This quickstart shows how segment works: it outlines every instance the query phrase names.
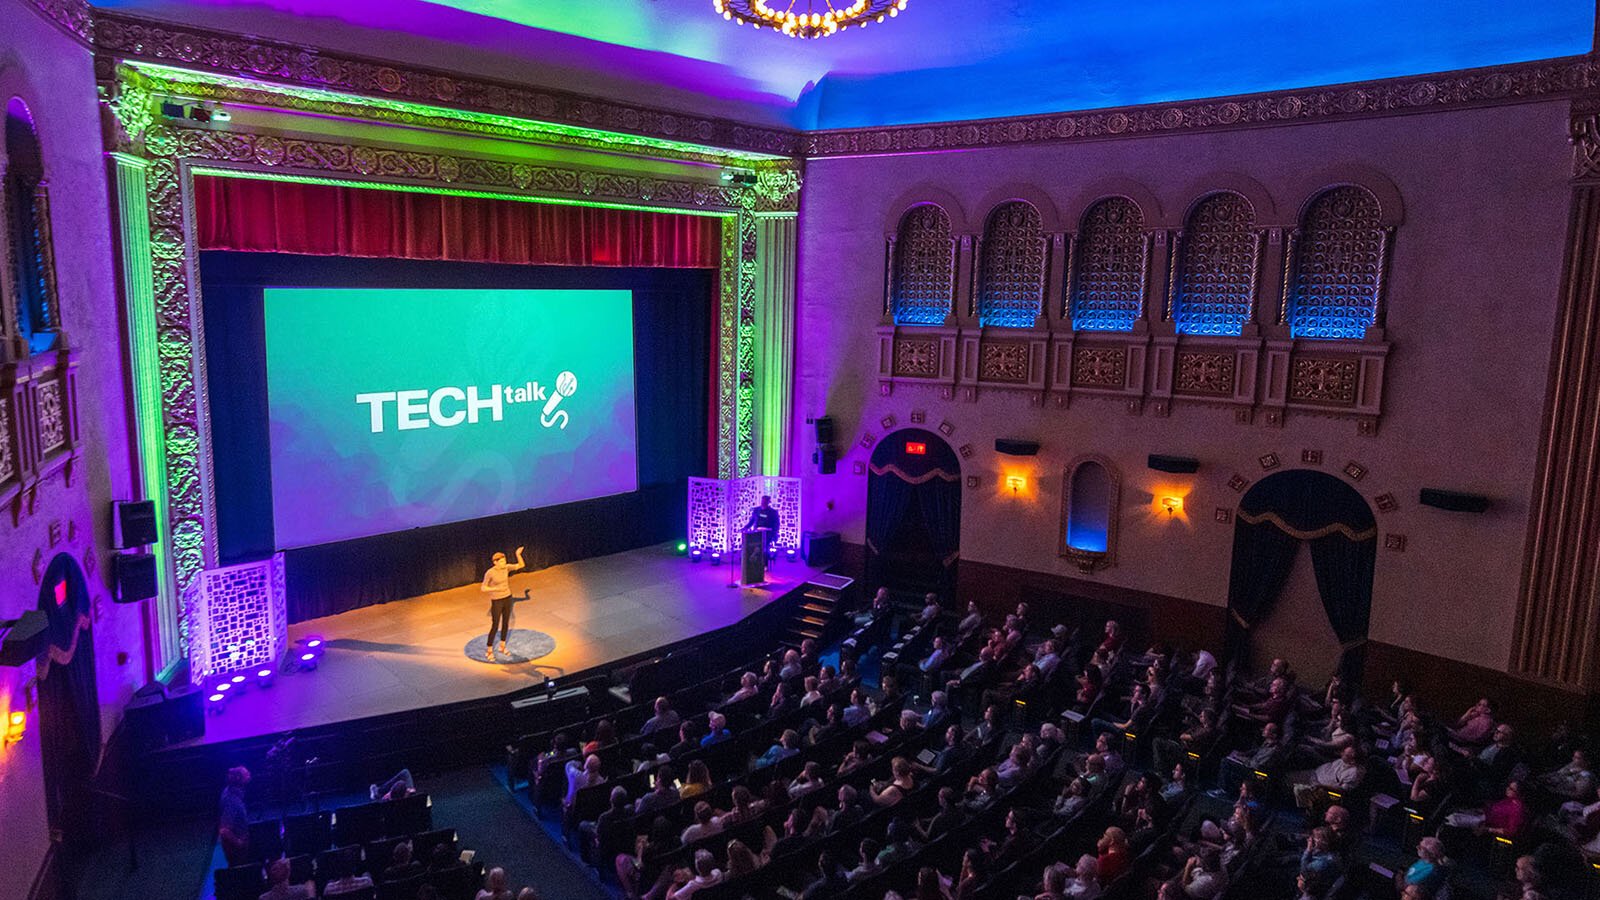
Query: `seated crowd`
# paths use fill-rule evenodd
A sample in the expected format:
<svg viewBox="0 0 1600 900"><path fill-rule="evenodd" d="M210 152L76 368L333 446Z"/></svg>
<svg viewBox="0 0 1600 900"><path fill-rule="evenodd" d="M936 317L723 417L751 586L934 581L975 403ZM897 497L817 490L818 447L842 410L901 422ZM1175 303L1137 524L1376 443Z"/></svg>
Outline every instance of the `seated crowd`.
<svg viewBox="0 0 1600 900"><path fill-rule="evenodd" d="M1585 871L1584 854L1600 852L1600 795L1582 742L1565 731L1529 744L1483 700L1458 717L1437 717L1402 683L1379 701L1363 698L1337 677L1309 690L1281 658L1256 677L1221 667L1210 651L1132 646L1119 622L1041 623L1025 604L992 621L972 603L958 614L930 594L920 609L902 616L880 591L831 666L813 641L654 701L629 722L615 715L547 734L548 748L528 764L534 800L559 809L574 850L634 899L667 900L755 897L976 898L1215 900L1222 897L1441 899L1461 895L1464 871L1505 900L1549 899L1552 884ZM877 660L877 683L861 677L862 662Z"/></svg>

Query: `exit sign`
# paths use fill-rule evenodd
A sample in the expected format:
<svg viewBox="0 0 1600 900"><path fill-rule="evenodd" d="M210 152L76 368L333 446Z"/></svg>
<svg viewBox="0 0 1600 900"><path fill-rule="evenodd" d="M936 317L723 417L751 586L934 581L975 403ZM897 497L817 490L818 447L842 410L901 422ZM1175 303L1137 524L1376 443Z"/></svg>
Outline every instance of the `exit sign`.
<svg viewBox="0 0 1600 900"><path fill-rule="evenodd" d="M927 451L926 443L922 442L907 442L905 446L905 452L909 455L925 455Z"/></svg>

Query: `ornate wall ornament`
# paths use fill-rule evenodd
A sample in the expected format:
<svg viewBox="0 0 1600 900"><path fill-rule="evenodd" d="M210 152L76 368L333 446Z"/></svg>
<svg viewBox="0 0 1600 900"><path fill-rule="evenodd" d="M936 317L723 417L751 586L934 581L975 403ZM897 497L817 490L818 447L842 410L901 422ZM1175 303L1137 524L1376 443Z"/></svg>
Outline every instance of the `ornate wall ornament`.
<svg viewBox="0 0 1600 900"><path fill-rule="evenodd" d="M1028 383L1030 371L1030 344L1020 341L987 341L980 344L978 375L980 381L1023 384Z"/></svg>
<svg viewBox="0 0 1600 900"><path fill-rule="evenodd" d="M13 416L11 410L11 401L9 397L0 396L0 485L5 485L19 475L19 461L12 429Z"/></svg>
<svg viewBox="0 0 1600 900"><path fill-rule="evenodd" d="M1351 184L1325 190L1308 204L1293 244L1292 269L1286 313L1292 337L1318 339L1359 339L1379 320L1380 298L1388 246L1388 234L1381 222L1381 211L1375 195L1363 188Z"/></svg>
<svg viewBox="0 0 1600 900"><path fill-rule="evenodd" d="M1095 387L1121 389L1127 384L1127 350L1122 347L1099 347L1081 346L1074 349L1072 366L1071 383L1073 387Z"/></svg>
<svg viewBox="0 0 1600 900"><path fill-rule="evenodd" d="M1259 237L1255 230L1255 214L1251 203L1240 194L1224 191L1205 196L1192 208L1180 237L1174 291L1172 317L1180 334L1219 335L1239 335L1244 324L1250 321L1253 312Z"/></svg>
<svg viewBox="0 0 1600 900"><path fill-rule="evenodd" d="M35 417L40 453L47 454L64 446L68 437L67 412L64 399L64 385L60 379L40 383L35 390Z"/></svg>
<svg viewBox="0 0 1600 900"><path fill-rule="evenodd" d="M1043 143L1063 143L1292 124L1391 115L1459 107L1528 102L1550 97L1572 96L1600 85L1600 65L1587 56L1379 80L1340 86L1255 94L1236 98L1142 105L1076 113L1054 114L929 125L820 131L803 134L800 153L809 158L852 155L906 153Z"/></svg>
<svg viewBox="0 0 1600 900"><path fill-rule="evenodd" d="M985 326L1030 328L1043 313L1046 256L1042 220L1039 210L1027 201L1015 200L998 205L988 216L981 245L978 282L977 312L980 323Z"/></svg>
<svg viewBox="0 0 1600 900"><path fill-rule="evenodd" d="M1569 140L1574 149L1573 177L1578 179L1600 177L1600 109L1591 109L1592 103L1579 104L1575 102L1570 123Z"/></svg>
<svg viewBox="0 0 1600 900"><path fill-rule="evenodd" d="M1113 331L1130 331L1143 312L1145 275L1148 261L1148 242L1142 230L1143 220L1138 205L1126 197L1110 197L1096 203L1085 212L1074 247L1070 281L1069 312L1074 330Z"/></svg>
<svg viewBox="0 0 1600 900"><path fill-rule="evenodd" d="M1174 376L1173 391L1180 394L1230 397L1235 392L1236 356L1231 352L1182 351L1178 353Z"/></svg>
<svg viewBox="0 0 1600 900"><path fill-rule="evenodd" d="M940 342L938 338L927 338L904 336L897 336L894 343L894 360L893 373L895 377L937 378L940 370Z"/></svg>
<svg viewBox="0 0 1600 900"><path fill-rule="evenodd" d="M91 5L83 0L31 0L31 4L40 15L85 45L92 43L95 22Z"/></svg>
<svg viewBox="0 0 1600 900"><path fill-rule="evenodd" d="M894 322L900 325L942 325L953 310L956 253L949 216L943 208L934 203L921 203L907 210L900 222L894 245L888 308Z"/></svg>
<svg viewBox="0 0 1600 900"><path fill-rule="evenodd" d="M1356 403L1359 374L1359 361L1349 358L1325 358L1303 357L1293 359L1288 397L1290 401L1295 402L1343 406L1352 406Z"/></svg>

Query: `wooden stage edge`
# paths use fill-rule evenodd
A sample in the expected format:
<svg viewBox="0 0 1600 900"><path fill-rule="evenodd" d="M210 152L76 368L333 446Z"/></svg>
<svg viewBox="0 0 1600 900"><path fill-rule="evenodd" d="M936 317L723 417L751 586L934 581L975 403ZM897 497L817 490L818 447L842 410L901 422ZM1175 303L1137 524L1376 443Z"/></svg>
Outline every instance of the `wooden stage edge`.
<svg viewBox="0 0 1600 900"><path fill-rule="evenodd" d="M692 562L675 554L673 542L513 575L514 595L529 591L532 599L515 603L511 627L545 632L555 638L556 648L544 657L522 664L494 665L465 656L465 644L488 631L488 604L476 584L359 609L290 626L290 641L319 635L327 649L316 670L278 676L272 688L250 689L231 699L223 713L207 716L205 736L167 749L192 748L502 696L678 643L739 622L824 571L800 562L775 561L764 588L729 588L735 567Z"/></svg>

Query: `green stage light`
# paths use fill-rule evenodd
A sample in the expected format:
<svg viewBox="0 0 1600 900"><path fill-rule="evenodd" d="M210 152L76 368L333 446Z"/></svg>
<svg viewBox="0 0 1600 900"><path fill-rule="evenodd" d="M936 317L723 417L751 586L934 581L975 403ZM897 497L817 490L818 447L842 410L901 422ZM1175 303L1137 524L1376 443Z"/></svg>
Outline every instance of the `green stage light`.
<svg viewBox="0 0 1600 900"><path fill-rule="evenodd" d="M681 541L676 544L675 550L677 555L686 555L688 550L688 546L686 542Z"/></svg>

